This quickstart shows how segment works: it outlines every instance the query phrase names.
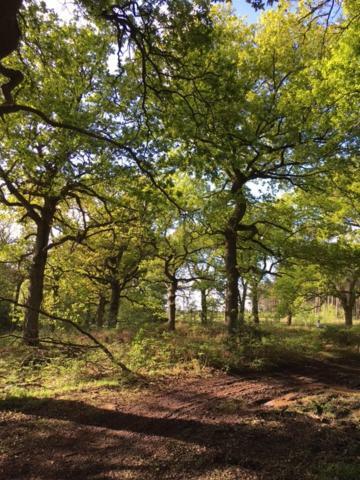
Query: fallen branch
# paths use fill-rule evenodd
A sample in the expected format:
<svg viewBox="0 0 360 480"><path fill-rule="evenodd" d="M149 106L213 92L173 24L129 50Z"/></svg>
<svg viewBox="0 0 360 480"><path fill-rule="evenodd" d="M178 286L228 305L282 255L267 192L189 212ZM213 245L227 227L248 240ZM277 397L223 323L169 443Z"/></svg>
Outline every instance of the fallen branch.
<svg viewBox="0 0 360 480"><path fill-rule="evenodd" d="M21 308L28 309L35 311L44 316L52 320L59 321L66 324L70 325L82 334L90 339L98 348L102 350L109 359L126 373L135 375L124 363L116 359L115 357L109 349L95 337L90 333L85 330L77 324L71 320L55 315L49 313L41 309L34 309L25 304L20 303L12 299L0 296L0 300L8 302L17 306Z"/></svg>
<svg viewBox="0 0 360 480"><path fill-rule="evenodd" d="M45 343L57 345L71 348L76 349L97 349L100 347L97 345L89 345L79 344L68 342L64 342L56 340L53 339L49 337L50 338L43 338L39 339L40 343Z"/></svg>

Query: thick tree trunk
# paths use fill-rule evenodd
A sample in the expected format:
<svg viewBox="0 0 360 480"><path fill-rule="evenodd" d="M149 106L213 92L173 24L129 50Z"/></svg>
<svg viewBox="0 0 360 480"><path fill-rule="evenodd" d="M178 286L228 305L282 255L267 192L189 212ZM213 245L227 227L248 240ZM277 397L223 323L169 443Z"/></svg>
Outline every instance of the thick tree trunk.
<svg viewBox="0 0 360 480"><path fill-rule="evenodd" d="M176 321L176 296L178 284L178 280L174 279L168 284L168 297L167 301L168 305L168 327L169 331L175 331Z"/></svg>
<svg viewBox="0 0 360 480"><path fill-rule="evenodd" d="M20 31L17 19L17 16L22 5L22 0L12 0L8 1L1 1L0 34L0 59L4 58L14 51L15 51L19 43L20 37Z"/></svg>
<svg viewBox="0 0 360 480"><path fill-rule="evenodd" d="M8 332L12 330L13 327L12 322L11 308L11 304L5 301L0 301L0 332L5 331L3 332Z"/></svg>
<svg viewBox="0 0 360 480"><path fill-rule="evenodd" d="M287 325L290 326L292 325L292 316L293 316L291 311L289 311L287 317Z"/></svg>
<svg viewBox="0 0 360 480"><path fill-rule="evenodd" d="M247 283L245 282L244 281L242 285L243 287L242 295L239 296L239 324L243 324L245 321L245 310L247 294Z"/></svg>
<svg viewBox="0 0 360 480"><path fill-rule="evenodd" d="M0 28L0 60L6 57L16 50L19 44L21 34L17 18L20 9L22 5L22 0L10 0L6 1L1 1ZM23 80L23 74L19 71L8 67L0 63L0 74L9 79L9 81L1 86L4 97L7 104L12 104L13 102L12 90Z"/></svg>
<svg viewBox="0 0 360 480"><path fill-rule="evenodd" d="M357 279L352 279L354 280L349 280L346 287L346 291L340 294L340 300L344 311L345 321L345 325L350 328L353 324L353 314L356 302L356 291Z"/></svg>
<svg viewBox="0 0 360 480"><path fill-rule="evenodd" d="M239 277L237 266L237 252L236 248L237 244L237 235L236 231L227 230L225 236L225 268L227 281L226 296L225 303L226 301L225 312L225 322L227 326L229 334L233 334L236 332L238 324L238 313L239 291L238 285Z"/></svg>
<svg viewBox="0 0 360 480"><path fill-rule="evenodd" d="M117 324L118 320L118 316L120 307L120 301L121 287L120 283L117 279L113 279L111 283L111 295L109 308L108 323L109 328L115 328Z"/></svg>
<svg viewBox="0 0 360 480"><path fill-rule="evenodd" d="M201 324L203 325L207 325L208 321L207 308L207 293L206 289L202 289L200 290L201 294Z"/></svg>
<svg viewBox="0 0 360 480"><path fill-rule="evenodd" d="M258 286L257 284L253 284L251 290L252 311L252 319L255 324L259 324L259 303Z"/></svg>
<svg viewBox="0 0 360 480"><path fill-rule="evenodd" d="M29 292L27 302L28 309L26 310L25 317L23 338L25 344L36 347L39 343L39 311L41 307L43 297L44 277L48 253L47 249L52 223L56 208L57 200L53 198L46 198L42 212L42 218L37 224L37 228L34 253L30 269L29 282Z"/></svg>
<svg viewBox="0 0 360 480"><path fill-rule="evenodd" d="M247 206L247 202L242 190L245 183L246 179L239 170L234 169L234 176L232 183L231 191L235 205L233 212L228 221L224 232L225 240L225 268L227 283L225 302L225 321L230 335L235 334L238 327L239 293L239 275L237 263L237 234L239 229L244 229L249 230L243 224L241 228L241 222L245 215Z"/></svg>
<svg viewBox="0 0 360 480"><path fill-rule="evenodd" d="M351 327L353 324L353 307L348 305L347 305L342 308L344 308L345 318L345 324L347 327Z"/></svg>
<svg viewBox="0 0 360 480"><path fill-rule="evenodd" d="M99 300L96 315L96 325L98 328L102 328L104 324L104 320L106 303L106 299L104 295L102 294L99 295Z"/></svg>

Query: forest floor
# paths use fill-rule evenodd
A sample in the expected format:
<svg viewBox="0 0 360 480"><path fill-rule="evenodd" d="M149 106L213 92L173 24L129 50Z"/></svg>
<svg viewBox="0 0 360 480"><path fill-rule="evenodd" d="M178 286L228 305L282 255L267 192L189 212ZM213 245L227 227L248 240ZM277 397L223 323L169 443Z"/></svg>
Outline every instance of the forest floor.
<svg viewBox="0 0 360 480"><path fill-rule="evenodd" d="M231 375L220 372L204 377L164 377L144 386L100 387L80 390L45 398L6 399L0 402L0 478L21 480L84 479L137 479L230 480L235 479L298 480L302 479L339 480L358 480L360 476L360 366L350 362L341 365L327 362L313 361L270 373L246 373Z"/></svg>

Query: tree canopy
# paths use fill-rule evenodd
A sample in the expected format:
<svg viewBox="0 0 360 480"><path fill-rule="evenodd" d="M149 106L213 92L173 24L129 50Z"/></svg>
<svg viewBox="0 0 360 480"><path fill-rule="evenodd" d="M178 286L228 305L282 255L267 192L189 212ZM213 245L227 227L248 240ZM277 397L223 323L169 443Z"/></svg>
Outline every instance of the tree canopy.
<svg viewBox="0 0 360 480"><path fill-rule="evenodd" d="M279 297L279 312L289 315L301 296L296 277L303 267L313 288L304 289L304 295L335 295L342 301L348 325L358 296L358 183L355 178L357 166L359 96L355 64L358 60L358 7L356 2L321 2L280 2L264 12L254 25L238 17L228 3L204 1L110 2L77 1L73 7L73 20L64 20L43 2L30 1L5 3L7 26L2 31L1 74L10 80L3 85L0 201L5 215L12 215L11 234L2 247L5 268L12 269L7 289L19 303L21 291L26 300L24 338L27 344L39 344L39 315L45 305L55 313L72 315L70 298L77 296L67 284L80 284L76 313L82 322L117 327L123 304L143 309L144 314L157 317L167 307L169 328L175 329L176 298L184 291L195 300L201 291L202 319L207 318L206 296L211 291L223 309L229 334L237 333L243 321L249 296L255 322L259 320L262 286L271 281ZM265 8L265 2L250 2L256 8Z"/></svg>

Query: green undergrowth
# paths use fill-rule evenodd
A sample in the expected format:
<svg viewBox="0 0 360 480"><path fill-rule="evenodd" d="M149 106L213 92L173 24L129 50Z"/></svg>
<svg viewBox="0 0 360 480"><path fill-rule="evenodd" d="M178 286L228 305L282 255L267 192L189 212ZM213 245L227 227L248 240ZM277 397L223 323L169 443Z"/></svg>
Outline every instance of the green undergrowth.
<svg viewBox="0 0 360 480"><path fill-rule="evenodd" d="M294 403L289 405L288 410L303 414L320 419L324 423L339 422L344 421L359 425L360 421L360 393L356 392L348 392L344 390L336 390L329 393L323 393L304 397ZM357 451L351 453L360 454L360 445L355 443L347 447L348 452L354 449Z"/></svg>
<svg viewBox="0 0 360 480"><path fill-rule="evenodd" d="M331 463L325 463L318 466L315 471L315 476L316 480L359 480L360 476L360 462L354 463L349 463L345 462Z"/></svg>
<svg viewBox="0 0 360 480"><path fill-rule="evenodd" d="M301 363L314 359L338 360L345 357L359 361L360 327L355 327L350 330L339 327L320 329L301 327L289 327L279 324L264 323L259 327L246 324L237 335L229 338L223 325L215 324L205 327L192 323L181 323L175 333L167 332L163 325L145 324L135 330L130 327L117 330L93 332L111 351L115 357L123 362L133 371L154 379L165 376L205 376L213 374L214 370L219 370L237 373L245 370L266 371ZM20 340L8 339L1 339L0 376L0 397L48 397L82 389L123 386L129 383L129 378L98 349L79 349L70 346L47 344L41 349L27 348L21 345ZM87 342L82 338L63 333L58 339L65 343L78 344Z"/></svg>
<svg viewBox="0 0 360 480"><path fill-rule="evenodd" d="M229 339L222 325L214 325L207 328L192 324L182 324L174 334L164 331L155 331L151 326L144 326L136 332L132 338L126 357L131 367L152 375L163 373L169 374L188 370L200 372L208 368L222 369L226 371L253 370L263 371L314 359L339 359L343 357L359 359L360 333L360 327L355 327L351 330L340 327L333 327L329 329L321 329L301 327L289 327L279 324L267 324L258 327L248 324L242 327L238 334Z"/></svg>

